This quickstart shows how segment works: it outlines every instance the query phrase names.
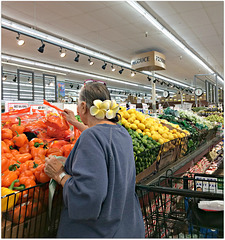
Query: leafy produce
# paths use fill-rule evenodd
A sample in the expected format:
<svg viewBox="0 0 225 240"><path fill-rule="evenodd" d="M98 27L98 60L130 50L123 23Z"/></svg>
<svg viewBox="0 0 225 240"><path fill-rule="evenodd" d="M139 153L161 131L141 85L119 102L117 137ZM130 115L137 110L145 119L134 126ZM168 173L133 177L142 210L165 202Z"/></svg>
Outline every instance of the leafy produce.
<svg viewBox="0 0 225 240"><path fill-rule="evenodd" d="M179 110L180 117L186 119L190 120L192 122L200 129L213 129L214 127L214 125L202 117L201 117L194 113L190 111L183 110Z"/></svg>
<svg viewBox="0 0 225 240"><path fill-rule="evenodd" d="M225 123L224 122L224 117L222 116L217 115L213 114L211 115L207 117L206 116L206 120L210 121L211 122Z"/></svg>
<svg viewBox="0 0 225 240"><path fill-rule="evenodd" d="M80 116L79 115L75 115L76 120L80 122L82 122Z"/></svg>
<svg viewBox="0 0 225 240"><path fill-rule="evenodd" d="M197 112L207 109L206 107L193 107L192 110L193 112Z"/></svg>

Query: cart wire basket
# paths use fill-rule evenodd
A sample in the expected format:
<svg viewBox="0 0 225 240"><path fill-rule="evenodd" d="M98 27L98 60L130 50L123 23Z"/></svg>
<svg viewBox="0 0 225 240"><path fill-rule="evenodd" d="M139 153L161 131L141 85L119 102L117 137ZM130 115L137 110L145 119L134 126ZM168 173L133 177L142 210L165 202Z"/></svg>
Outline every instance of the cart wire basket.
<svg viewBox="0 0 225 240"><path fill-rule="evenodd" d="M143 185L136 185L136 191L139 198L145 225L145 237L148 238L224 238L223 229L223 179L220 177L213 176L212 179L207 179L206 177L192 174L191 176L173 177L175 176L162 176L157 184L145 186ZM207 209L198 208L201 203L219 204L222 205L222 209L214 211Z"/></svg>
<svg viewBox="0 0 225 240"><path fill-rule="evenodd" d="M44 237L52 238L56 237L61 212L62 204L62 187L57 185L52 202L51 209L49 209L49 183L42 183L35 186L3 196L2 195L1 202L2 206L1 227L1 237L4 238L46 238Z"/></svg>

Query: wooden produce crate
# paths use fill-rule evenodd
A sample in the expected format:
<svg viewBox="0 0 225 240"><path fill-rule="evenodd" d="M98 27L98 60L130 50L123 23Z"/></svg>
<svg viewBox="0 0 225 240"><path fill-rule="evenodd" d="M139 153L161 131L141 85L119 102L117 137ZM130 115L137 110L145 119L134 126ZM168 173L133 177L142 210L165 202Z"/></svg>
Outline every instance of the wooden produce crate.
<svg viewBox="0 0 225 240"><path fill-rule="evenodd" d="M157 173L157 161L155 161L152 165L140 173L136 176L136 183L139 183L140 185L140 183L148 178L153 175Z"/></svg>
<svg viewBox="0 0 225 240"><path fill-rule="evenodd" d="M159 155L157 159L158 165L158 171L163 169L169 165L176 161L179 148L179 144L180 140L179 139L176 139L172 140L163 144L161 147L161 149Z"/></svg>

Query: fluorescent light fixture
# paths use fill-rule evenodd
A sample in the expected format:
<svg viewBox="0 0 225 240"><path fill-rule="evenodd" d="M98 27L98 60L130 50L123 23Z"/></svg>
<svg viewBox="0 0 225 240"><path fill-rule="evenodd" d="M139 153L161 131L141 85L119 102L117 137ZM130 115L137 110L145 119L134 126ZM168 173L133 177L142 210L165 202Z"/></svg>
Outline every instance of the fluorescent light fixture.
<svg viewBox="0 0 225 240"><path fill-rule="evenodd" d="M34 70L46 72L60 75L64 75L65 77L66 74L58 72L51 71L43 69L32 67L27 66L23 65L16 64L14 63L10 63L2 61L2 65L3 64L14 66L21 67L29 69L33 69Z"/></svg>
<svg viewBox="0 0 225 240"><path fill-rule="evenodd" d="M187 47L179 40L172 34L162 25L148 12L138 3L135 1L130 1L130 0L126 2L131 6L148 20L152 24L159 30L163 33L170 39L178 46L191 56L194 59L204 67L208 72L213 73L215 72L209 67L198 57Z"/></svg>

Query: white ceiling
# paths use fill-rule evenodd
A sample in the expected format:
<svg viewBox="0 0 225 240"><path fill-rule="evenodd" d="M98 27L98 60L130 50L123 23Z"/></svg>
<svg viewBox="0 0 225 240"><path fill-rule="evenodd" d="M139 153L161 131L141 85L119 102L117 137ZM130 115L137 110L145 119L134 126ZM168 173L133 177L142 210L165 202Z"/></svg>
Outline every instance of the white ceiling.
<svg viewBox="0 0 225 240"><path fill-rule="evenodd" d="M142 16L136 11L125 1L36 1L2 1L2 17L12 20L56 36L69 41L104 54L129 63L134 55L143 52L154 50L161 52L166 56L166 63L167 69L163 71L158 71L157 73L192 85L195 74L209 74L206 70L153 26ZM217 72L223 77L224 75L224 50L223 46L224 26L224 1L144 1L139 3L148 11L152 14L166 27L183 42L188 45ZM15 39L18 34L2 29L2 53L57 65L98 74L131 82L138 82L147 85L149 84L145 76L138 74L133 78L130 77L130 71L126 70L121 76L117 71L112 73L108 65L106 71L101 69L102 62L96 60L94 66L88 66L87 56L81 56L79 64L73 61L75 54L71 52L68 53L65 59L60 59L57 47L46 44L45 50L43 54L39 53L36 49L41 45L40 41L22 36L26 41L25 45L21 47L18 46ZM66 78L83 81L86 78L69 74ZM124 87L127 85L120 84L116 85L120 87ZM147 31L149 36L144 36ZM117 66L117 70L121 69Z"/></svg>

